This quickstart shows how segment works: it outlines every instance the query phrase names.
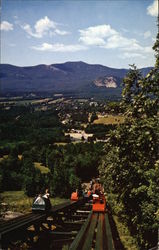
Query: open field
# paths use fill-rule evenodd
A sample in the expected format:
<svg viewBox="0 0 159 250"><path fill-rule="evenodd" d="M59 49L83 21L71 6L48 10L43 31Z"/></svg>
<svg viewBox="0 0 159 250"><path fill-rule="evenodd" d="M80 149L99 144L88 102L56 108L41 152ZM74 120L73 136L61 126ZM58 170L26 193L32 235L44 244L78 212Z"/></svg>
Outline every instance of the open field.
<svg viewBox="0 0 159 250"><path fill-rule="evenodd" d="M108 116L98 116L98 119L93 122L95 124L106 124L104 125L113 124L119 124L124 122L124 117L119 115L113 115L115 116L111 115L106 115Z"/></svg>
<svg viewBox="0 0 159 250"><path fill-rule="evenodd" d="M0 104L1 105L25 105L32 104L34 100L35 99L30 99L26 100L28 99L22 100L18 100L14 99L16 100L12 100L8 101L10 100L5 101L1 101Z"/></svg>
<svg viewBox="0 0 159 250"><path fill-rule="evenodd" d="M24 213L31 212L31 208L33 200L33 198L28 196L24 194L24 191L6 191L2 193L0 193L0 201L6 204L5 207L6 210L10 210L16 212L20 212ZM56 205L62 203L66 201L66 199L64 199L56 197L57 198L51 198L51 201L52 205ZM3 209L4 210L4 206L2 209L1 203L0 204L0 213Z"/></svg>
<svg viewBox="0 0 159 250"><path fill-rule="evenodd" d="M2 193L0 193L0 198L3 203L7 205L5 205L5 210L10 210L16 212L21 212L23 213L31 211L31 207L33 199L26 196L23 191L6 191ZM4 208L4 207L2 207L1 209L3 212Z"/></svg>
<svg viewBox="0 0 159 250"><path fill-rule="evenodd" d="M46 174L50 172L50 169L44 166L40 163L38 162L34 162L35 169L36 168L38 168L40 170L42 174Z"/></svg>
<svg viewBox="0 0 159 250"><path fill-rule="evenodd" d="M35 168L38 168L41 172L42 174L46 174L50 172L49 168L46 167L41 164L43 163L35 162L34 163ZM3 157L0 157L0 162L3 160L8 158L8 155L4 155ZM22 160L22 155L18 155L19 160Z"/></svg>
<svg viewBox="0 0 159 250"><path fill-rule="evenodd" d="M17 98L13 99L13 98L10 100L6 100L6 101L4 100L0 101L0 105L5 105L3 104L8 105L12 105L10 104L14 105L12 104L19 106L17 105L22 105L37 104L41 104L51 101L49 100L53 100L51 98L47 98L33 99L23 99L25 100L21 99L19 100L18 98L16 99Z"/></svg>
<svg viewBox="0 0 159 250"><path fill-rule="evenodd" d="M68 144L69 143L63 142L55 142L54 144L58 146L64 146Z"/></svg>
<svg viewBox="0 0 159 250"><path fill-rule="evenodd" d="M39 104L43 104L48 103L50 106L50 104L54 104L59 103L64 101L64 98L55 98L57 99L49 98L42 98L36 99L38 98L26 99L21 98L23 97L19 98L18 97L16 98L12 98L8 99L4 98L0 98L0 105L18 105L16 106L23 105L27 105L31 104L34 105Z"/></svg>

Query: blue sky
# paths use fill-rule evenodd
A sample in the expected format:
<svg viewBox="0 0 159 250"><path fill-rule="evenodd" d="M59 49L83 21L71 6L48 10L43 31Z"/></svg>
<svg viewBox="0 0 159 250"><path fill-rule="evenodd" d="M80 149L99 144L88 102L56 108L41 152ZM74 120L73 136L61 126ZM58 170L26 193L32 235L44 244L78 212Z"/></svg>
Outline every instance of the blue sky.
<svg viewBox="0 0 159 250"><path fill-rule="evenodd" d="M7 63L20 66L25 66L41 64L48 64L60 63L68 61L82 61L93 64L100 64L111 67L122 68L128 68L130 64L134 63L139 67L154 66L154 54L152 48L157 32L157 28L156 24L157 18L157 0L63 0L2 0L1 9L1 63Z"/></svg>

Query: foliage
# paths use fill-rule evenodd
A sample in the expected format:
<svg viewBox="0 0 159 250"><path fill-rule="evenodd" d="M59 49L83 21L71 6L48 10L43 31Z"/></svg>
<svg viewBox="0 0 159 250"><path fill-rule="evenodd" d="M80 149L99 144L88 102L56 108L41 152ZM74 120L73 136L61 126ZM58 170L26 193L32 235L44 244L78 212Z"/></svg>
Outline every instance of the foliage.
<svg viewBox="0 0 159 250"><path fill-rule="evenodd" d="M158 225L156 217L159 204L159 199L158 195L159 189L159 172L158 149L157 147L159 138L158 118L157 113L158 110L159 78L158 55L159 49L158 39L155 46L157 62L155 68L151 70L147 76L144 78L133 64L132 67L124 80L123 98L121 106L124 107L126 119L125 123L117 127L116 130L111 133L108 143L105 149L106 154L100 167L100 174L108 194L108 198L113 205L114 211L116 213L126 222L130 229L133 236L135 236L138 242L140 249L148 249L156 244L157 244L157 231Z"/></svg>
<svg viewBox="0 0 159 250"><path fill-rule="evenodd" d="M119 235L121 241L123 246L124 246L124 249L131 250L139 250L139 248L135 239L135 238L130 235L130 233L129 228L123 223L125 222L120 221L118 217L114 215L113 218L117 227Z"/></svg>
<svg viewBox="0 0 159 250"><path fill-rule="evenodd" d="M25 152L22 157L22 159L19 159L18 155L13 150L11 154L0 162L0 192L4 191L19 190L23 189L28 196L33 196L44 188L44 182L47 186L49 181L50 176L48 172L47 176L46 174L42 174L40 170L34 167L34 165L29 153Z"/></svg>
<svg viewBox="0 0 159 250"><path fill-rule="evenodd" d="M111 124L107 125L101 124L90 124L85 128L85 132L88 133L92 133L94 134L101 133L105 132L106 133L113 129L115 129L116 126Z"/></svg>
<svg viewBox="0 0 159 250"><path fill-rule="evenodd" d="M40 147L44 145L47 145L54 142L69 141L69 138L65 138L63 130L63 126L60 122L56 111L52 110L45 111L36 111L32 106L28 107L21 107L15 106L17 107L12 107L8 110L0 109L0 138L1 144L6 146L6 142L12 143L16 143L18 145L19 151L23 152L23 147L24 147L31 143L31 145L37 145Z"/></svg>
<svg viewBox="0 0 159 250"><path fill-rule="evenodd" d="M48 150L46 154L46 161L51 171L53 178L50 183L50 187L53 195L57 196L65 197L69 197L72 191L76 189L80 189L81 181L89 180L91 178L97 175L98 173L97 169L99 164L100 158L102 154L103 144L85 143L79 143L77 144L69 144L65 146L54 146L54 148Z"/></svg>
<svg viewBox="0 0 159 250"><path fill-rule="evenodd" d="M156 41L153 47L154 51L155 51L156 61L155 68L158 69L159 67L159 31L156 38Z"/></svg>
<svg viewBox="0 0 159 250"><path fill-rule="evenodd" d="M119 113L123 113L123 107L121 107L119 102L109 102L108 104L107 102L106 111L112 113L110 114L114 114L118 115Z"/></svg>
<svg viewBox="0 0 159 250"><path fill-rule="evenodd" d="M91 115L90 120L91 123L95 122L93 121L99 118L98 117L96 113L97 112L93 112Z"/></svg>
<svg viewBox="0 0 159 250"><path fill-rule="evenodd" d="M49 168L48 168L44 166L40 163L38 162L34 162L34 166L38 169L39 169L41 173L46 174L50 172Z"/></svg>
<svg viewBox="0 0 159 250"><path fill-rule="evenodd" d="M21 190L23 189L28 196L33 196L40 192L44 192L45 188L50 188L51 193L53 196L66 197L70 197L71 192L75 190L81 188L81 181L88 180L98 174L98 167L102 153L103 145L102 143L81 143L77 144L68 144L64 146L51 145L47 147L43 146L40 150L38 146L31 147L31 149L23 152L22 156L19 158L18 151L16 148L12 150L8 157L2 158L0 162L0 191L13 190Z"/></svg>
<svg viewBox="0 0 159 250"><path fill-rule="evenodd" d="M125 108L127 111L126 110L126 115L133 118L144 118L151 117L157 115L158 107L158 100L159 90L158 86L159 78L159 69L154 68L154 69L150 71L148 75L145 77L142 76L140 72L136 67L135 65L130 66L132 67L123 81L124 85L123 94L123 100L122 104ZM125 107L127 106L128 108Z"/></svg>
<svg viewBox="0 0 159 250"><path fill-rule="evenodd" d="M77 129L79 125L80 127L80 123L87 123L88 121L88 113L84 110L80 111L82 110L78 110L78 111L71 112L71 114L70 121L69 121L71 126L73 126L73 128L76 128L77 125Z"/></svg>
<svg viewBox="0 0 159 250"><path fill-rule="evenodd" d="M20 173L21 169L21 165L19 160L18 157L19 156L9 155L8 157L3 159L0 163L0 177L1 175L0 182L0 189L1 191L6 190L19 190L21 187L22 177Z"/></svg>
<svg viewBox="0 0 159 250"><path fill-rule="evenodd" d="M93 135L93 139L105 139L108 134L109 136L109 132L114 129L115 129L116 125L111 124L107 125L101 124L90 124L85 128L85 132L88 133L92 133Z"/></svg>

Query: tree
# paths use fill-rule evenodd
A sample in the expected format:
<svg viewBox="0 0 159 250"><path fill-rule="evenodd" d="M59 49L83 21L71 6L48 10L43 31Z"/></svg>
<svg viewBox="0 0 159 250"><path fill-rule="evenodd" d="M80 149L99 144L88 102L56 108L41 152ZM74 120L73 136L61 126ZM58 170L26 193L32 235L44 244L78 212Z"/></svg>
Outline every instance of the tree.
<svg viewBox="0 0 159 250"><path fill-rule="evenodd" d="M108 194L110 201L113 205L114 212L121 216L131 229L132 233L137 239L140 249L148 249L157 243L157 227L156 214L158 210L159 202L158 191L159 193L159 172L158 149L157 147L159 138L158 117L157 113L158 109L159 81L159 35L157 35L157 40L153 48L155 49L156 55L156 63L154 68L144 78L134 64L124 79L123 99L121 105L125 111L125 123L117 127L116 130L111 132L108 144L105 149L106 154L100 167L100 174Z"/></svg>
<svg viewBox="0 0 159 250"><path fill-rule="evenodd" d="M0 164L1 188L2 191L9 190L20 190L22 185L21 165L21 163L17 156L13 154L12 154L8 156L9 157L5 159L5 157L0 163Z"/></svg>
<svg viewBox="0 0 159 250"><path fill-rule="evenodd" d="M23 184L23 188L25 192L28 196L36 196L34 195L38 193L43 189L44 189L46 184L43 181L42 175L39 169L35 168L34 164L31 157L30 158L29 152L25 152L23 155L22 162L22 168Z"/></svg>
<svg viewBox="0 0 159 250"><path fill-rule="evenodd" d="M98 117L96 113L94 111L91 116L90 121L91 123L95 122L93 121L99 118Z"/></svg>
<svg viewBox="0 0 159 250"><path fill-rule="evenodd" d="M74 169L70 169L69 172L69 184L71 193L77 189L79 190L81 187L81 183L80 179L76 176L75 171Z"/></svg>

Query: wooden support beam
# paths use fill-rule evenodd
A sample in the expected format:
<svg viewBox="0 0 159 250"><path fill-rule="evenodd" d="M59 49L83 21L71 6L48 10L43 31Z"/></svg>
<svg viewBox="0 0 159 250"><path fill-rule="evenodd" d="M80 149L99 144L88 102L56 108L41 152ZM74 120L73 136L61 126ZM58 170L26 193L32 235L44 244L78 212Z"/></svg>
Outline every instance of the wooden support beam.
<svg viewBox="0 0 159 250"><path fill-rule="evenodd" d="M113 239L111 230L109 222L108 214L106 212L105 216L105 220L106 234L107 238L108 250L115 250L113 242Z"/></svg>
<svg viewBox="0 0 159 250"><path fill-rule="evenodd" d="M90 210L77 210L76 213L79 213L88 215L90 212Z"/></svg>
<svg viewBox="0 0 159 250"><path fill-rule="evenodd" d="M71 237L76 236L78 232L77 231L65 232L55 231L50 232L51 235L63 237L69 237L67 236Z"/></svg>
<svg viewBox="0 0 159 250"><path fill-rule="evenodd" d="M70 250L81 250L82 245L84 238L85 235L88 227L89 227L92 215L92 210L88 217L85 223L84 223L76 237L72 243L70 247Z"/></svg>
<svg viewBox="0 0 159 250"><path fill-rule="evenodd" d="M64 222L63 227L66 228L68 229L66 230L78 230L78 232L83 224L83 222L79 221L75 221L77 222Z"/></svg>
<svg viewBox="0 0 159 250"><path fill-rule="evenodd" d="M104 235L103 236L104 229L103 231L104 227L104 217L103 213L100 213L99 216L97 230L96 239L95 250L105 250L105 247L103 243L104 241L103 237Z"/></svg>
<svg viewBox="0 0 159 250"><path fill-rule="evenodd" d="M97 222L98 216L97 212L96 214L95 212L92 216L92 218L90 226L87 232L87 235L85 241L83 245L82 250L91 250L92 248L92 243L94 235Z"/></svg>
<svg viewBox="0 0 159 250"><path fill-rule="evenodd" d="M85 214L79 215L78 215L74 214L76 215L71 215L70 219L73 220L77 220L82 218L83 219L87 219L88 217L88 215L83 215Z"/></svg>

